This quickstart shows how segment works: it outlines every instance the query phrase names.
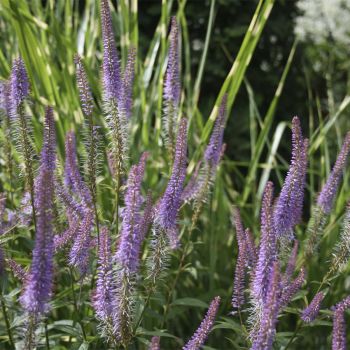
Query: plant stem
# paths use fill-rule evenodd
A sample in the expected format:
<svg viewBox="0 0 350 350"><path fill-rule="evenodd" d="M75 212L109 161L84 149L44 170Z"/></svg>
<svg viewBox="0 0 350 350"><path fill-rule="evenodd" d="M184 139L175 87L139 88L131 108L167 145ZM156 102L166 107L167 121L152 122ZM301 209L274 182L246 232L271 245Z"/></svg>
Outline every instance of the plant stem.
<svg viewBox="0 0 350 350"><path fill-rule="evenodd" d="M1 304L4 317L6 325L6 327L9 339L10 347L11 345L12 349L15 349L14 344L13 338L10 325L9 319L6 306L3 297L2 293L0 297L1 299Z"/></svg>
<svg viewBox="0 0 350 350"><path fill-rule="evenodd" d="M45 321L45 332L46 346L48 350L50 350L49 336L48 333L48 327L47 318Z"/></svg>
<svg viewBox="0 0 350 350"><path fill-rule="evenodd" d="M71 268L69 267L70 276L71 282L71 287L73 300L73 304L75 312L74 322L76 322L76 320L79 315L79 310L77 302L77 300L74 288L74 278L73 273ZM83 325L81 321L78 321L81 327L83 336L83 340L86 341L86 333Z"/></svg>

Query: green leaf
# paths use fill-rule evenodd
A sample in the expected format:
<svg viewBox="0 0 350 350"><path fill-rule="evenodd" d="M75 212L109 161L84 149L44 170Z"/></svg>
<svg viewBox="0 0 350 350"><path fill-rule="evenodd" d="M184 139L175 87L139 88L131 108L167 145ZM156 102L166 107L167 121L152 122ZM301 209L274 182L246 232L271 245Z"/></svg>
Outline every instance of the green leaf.
<svg viewBox="0 0 350 350"><path fill-rule="evenodd" d="M173 302L172 305L187 306L195 307L206 308L208 307L208 304L200 300L193 298L180 298L182 299L178 299Z"/></svg>

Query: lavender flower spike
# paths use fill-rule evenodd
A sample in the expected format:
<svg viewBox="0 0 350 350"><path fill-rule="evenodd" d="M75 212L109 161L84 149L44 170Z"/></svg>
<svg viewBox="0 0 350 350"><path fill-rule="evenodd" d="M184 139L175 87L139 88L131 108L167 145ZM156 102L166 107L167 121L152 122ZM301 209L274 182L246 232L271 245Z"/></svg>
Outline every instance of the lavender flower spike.
<svg viewBox="0 0 350 350"><path fill-rule="evenodd" d="M187 154L186 156L187 148L187 120L183 118L180 122L177 138L175 152L175 156L171 176L164 194L160 201L156 219L156 222L161 228L167 232L171 248L176 248L178 244L178 239L175 233L176 229L176 221L181 203L181 198L186 172Z"/></svg>
<svg viewBox="0 0 350 350"><path fill-rule="evenodd" d="M226 113L227 99L227 94L225 94L222 99L219 110L214 126L209 143L207 147L205 153L205 157L204 155L206 161L212 169L216 168L221 158L222 153L223 139L225 124Z"/></svg>
<svg viewBox="0 0 350 350"><path fill-rule="evenodd" d="M136 51L134 48L130 48L128 53L127 62L123 75L122 89L121 104L121 109L127 119L131 117L132 102L132 98L133 86L135 71L135 61Z"/></svg>
<svg viewBox="0 0 350 350"><path fill-rule="evenodd" d="M301 219L307 165L307 140L304 141L298 117L294 117L292 123L292 157L290 166L279 197L275 206L274 217L276 232L279 237L293 238L293 228Z"/></svg>
<svg viewBox="0 0 350 350"><path fill-rule="evenodd" d="M110 9L108 4L108 0L101 0L101 25L102 29L103 51L102 76L103 82L103 89L104 97L105 101L114 100L115 102L119 102L120 93L121 89L121 77L119 60L117 52L116 45L114 38Z"/></svg>
<svg viewBox="0 0 350 350"><path fill-rule="evenodd" d="M348 296L334 307L333 323L332 344L332 350L346 350L347 346L346 341L346 330L345 317L344 313L346 309L350 307L350 296Z"/></svg>
<svg viewBox="0 0 350 350"><path fill-rule="evenodd" d="M45 130L44 134L45 138L42 153L40 171L36 187L36 203L37 226L32 264L23 293L20 299L22 305L25 310L33 315L39 316L47 312L49 308L48 304L52 295L53 279L53 261L54 249L53 242L52 211L54 199L54 153L54 143L48 138L54 134L54 130ZM45 126L49 126L53 127L50 110L48 110Z"/></svg>
<svg viewBox="0 0 350 350"><path fill-rule="evenodd" d="M170 41L170 45L168 55L168 62L165 79L164 90L164 97L166 101L171 101L175 108L177 107L180 99L180 92L179 69L179 29L176 17L172 17L171 20Z"/></svg>
<svg viewBox="0 0 350 350"><path fill-rule="evenodd" d="M96 291L93 300L93 305L98 319L102 321L107 323L112 313L112 270L111 247L111 241L109 235L108 229L106 227L102 227L100 234L100 240L98 258L97 280L96 285Z"/></svg>
<svg viewBox="0 0 350 350"><path fill-rule="evenodd" d="M346 328L344 311L341 309L336 309L333 316L333 322L332 343L332 350L345 350L347 349L346 338Z"/></svg>
<svg viewBox="0 0 350 350"><path fill-rule="evenodd" d="M87 205L91 205L91 201L92 201L90 192L88 188L84 182L80 174L78 164L76 146L76 142L74 132L68 132L66 137L65 146L65 152L66 156L64 180L65 180L65 185L71 189L82 198Z"/></svg>
<svg viewBox="0 0 350 350"><path fill-rule="evenodd" d="M216 315L218 311L219 306L221 298L217 295L212 301L205 317L197 330L187 344L183 348L183 350L199 350L206 340L213 326Z"/></svg>
<svg viewBox="0 0 350 350"><path fill-rule="evenodd" d="M304 309L302 313L301 318L304 322L309 323L313 321L314 321L318 314L321 306L321 304L324 298L324 294L322 292L318 292L315 296L307 308Z"/></svg>
<svg viewBox="0 0 350 350"><path fill-rule="evenodd" d="M279 271L278 262L274 262L271 270L269 276L268 290L267 291L266 302L264 305L259 329L256 337L250 350L268 350L272 349L273 341L275 336L277 319L279 308L280 286L280 276Z"/></svg>
<svg viewBox="0 0 350 350"><path fill-rule="evenodd" d="M333 167L332 171L329 176L318 197L317 202L318 207L320 207L323 212L327 214L331 211L334 199L342 174L344 168L346 164L347 158L349 154L350 148L350 132L348 132L343 143L340 153L339 153L335 164Z"/></svg>
<svg viewBox="0 0 350 350"><path fill-rule="evenodd" d="M130 171L127 183L127 188L125 196L125 202L126 206L123 211L122 218L123 218L119 244L116 256L119 267L128 274L136 272L138 267L140 250L142 242L141 237L141 220L142 220L140 211L142 203L141 188L141 184L144 173L145 164L148 154L144 153L141 158L139 164L132 167Z"/></svg>
<svg viewBox="0 0 350 350"><path fill-rule="evenodd" d="M81 103L83 112L85 116L91 116L93 111L93 100L90 88L88 81L87 75L80 57L78 54L74 57L74 61L76 66L76 73L77 85L79 90L80 98Z"/></svg>
<svg viewBox="0 0 350 350"><path fill-rule="evenodd" d="M171 156L173 155L175 144L175 134L180 98L181 88L179 74L179 28L175 17L172 17L171 21L170 40L170 44L168 54L168 60L164 86L164 127L167 140L167 145Z"/></svg>
<svg viewBox="0 0 350 350"><path fill-rule="evenodd" d="M270 273L274 262L277 256L276 245L276 238L275 229L273 223L273 210L272 206L273 194L273 186L272 182L268 182L265 188L262 205L261 216L261 238L257 264L254 273L252 284L252 294L255 300L259 303L263 303L265 300L267 291L269 287L268 285L270 277Z"/></svg>
<svg viewBox="0 0 350 350"><path fill-rule="evenodd" d="M20 56L19 58L15 59L13 63L11 74L10 98L12 105L12 111L13 115L16 115L17 109L20 105L25 100L29 93L29 85L28 76L25 67L24 62Z"/></svg>
<svg viewBox="0 0 350 350"><path fill-rule="evenodd" d="M290 283L283 286L283 288L280 303L280 307L282 308L288 305L288 304L296 293L297 293L305 281L306 273L304 268L301 268L301 270L298 276Z"/></svg>

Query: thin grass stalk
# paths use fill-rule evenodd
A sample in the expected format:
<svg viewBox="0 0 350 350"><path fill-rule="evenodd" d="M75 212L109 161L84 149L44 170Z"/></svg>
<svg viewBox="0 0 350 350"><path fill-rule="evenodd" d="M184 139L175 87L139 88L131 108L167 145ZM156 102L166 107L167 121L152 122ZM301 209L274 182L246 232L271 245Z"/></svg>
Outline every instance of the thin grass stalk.
<svg viewBox="0 0 350 350"><path fill-rule="evenodd" d="M9 338L9 342L12 349L15 349L15 347L11 329L9 317L7 310L2 293L1 293L0 297L1 301L1 305L4 319L5 321L7 333Z"/></svg>

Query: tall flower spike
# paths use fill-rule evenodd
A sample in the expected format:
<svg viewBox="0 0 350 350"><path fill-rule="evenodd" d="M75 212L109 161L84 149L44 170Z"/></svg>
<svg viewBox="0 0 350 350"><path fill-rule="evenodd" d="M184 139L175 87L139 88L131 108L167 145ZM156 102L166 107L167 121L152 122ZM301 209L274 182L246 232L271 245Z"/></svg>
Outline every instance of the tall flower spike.
<svg viewBox="0 0 350 350"><path fill-rule="evenodd" d="M106 227L102 227L100 234L100 240L98 258L97 279L96 286L96 290L93 299L93 305L98 319L102 321L107 324L110 320L112 313L113 286L112 273L111 245L111 241L109 235L108 229Z"/></svg>
<svg viewBox="0 0 350 350"><path fill-rule="evenodd" d="M272 182L268 182L265 188L262 204L261 217L261 237L258 258L257 264L254 273L252 287L252 294L255 300L260 303L265 301L266 293L267 293L271 270L277 255L276 248L276 235L273 220L273 210L272 206L273 196L273 186Z"/></svg>
<svg viewBox="0 0 350 350"><path fill-rule="evenodd" d="M244 297L245 274L246 254L246 245L244 244L239 249L239 253L236 262L234 281L233 291L232 298L231 302L233 309L240 309L241 307L244 303L245 302Z"/></svg>
<svg viewBox="0 0 350 350"><path fill-rule="evenodd" d="M205 154L205 159L212 169L216 168L221 158L223 142L223 138L225 125L226 114L227 100L227 94L225 94L222 99L219 110L214 126L209 143L206 149Z"/></svg>
<svg viewBox="0 0 350 350"><path fill-rule="evenodd" d="M78 164L77 158L76 143L75 136L73 132L68 132L66 137L65 148L66 159L65 166L65 182L66 186L70 188L84 200L87 205L91 205L91 197L90 192L88 188L84 182L80 174Z"/></svg>
<svg viewBox="0 0 350 350"><path fill-rule="evenodd" d="M350 295L333 307L334 313L333 318L333 322L332 345L332 350L346 350L347 346L346 341L346 328L344 311L350 307Z"/></svg>
<svg viewBox="0 0 350 350"><path fill-rule="evenodd" d="M279 271L278 262L274 262L271 270L269 274L269 280L266 301L264 305L259 329L256 337L252 345L251 350L268 350L272 349L273 341L275 336L276 330L277 318L279 310L280 284L280 276Z"/></svg>
<svg viewBox="0 0 350 350"><path fill-rule="evenodd" d="M311 302L308 307L304 309L302 313L301 318L304 322L309 323L315 320L320 310L321 304L324 298L324 293L320 292L316 294Z"/></svg>
<svg viewBox="0 0 350 350"><path fill-rule="evenodd" d="M33 253L33 258L31 268L27 278L23 293L20 299L23 307L26 311L35 316L39 316L48 311L52 293L53 281L53 257L54 253L53 238L53 228L52 224L53 216L52 210L54 203L54 166L55 162L54 153L54 144L51 143L55 131L50 129L54 127L53 122L52 115L49 108L46 115L43 150L42 151L40 171L36 188L36 197L37 221L35 241L35 247Z"/></svg>
<svg viewBox="0 0 350 350"><path fill-rule="evenodd" d="M345 350L347 349L346 338L346 328L344 310L340 309L336 309L333 316L333 322L332 343L332 350Z"/></svg>
<svg viewBox="0 0 350 350"><path fill-rule="evenodd" d="M288 305L288 304L296 293L299 291L305 281L306 275L305 269L303 268L302 268L299 274L295 279L295 280L290 283L287 285L283 286L283 287L280 304L281 308L282 308Z"/></svg>
<svg viewBox="0 0 350 350"><path fill-rule="evenodd" d="M45 165L47 167L52 171L54 171L56 167L56 136L55 131L53 110L52 107L47 107L45 114L44 129L43 146L41 155L42 161Z"/></svg>
<svg viewBox="0 0 350 350"><path fill-rule="evenodd" d="M120 65L113 33L112 22L110 10L108 3L108 0L101 0L101 25L102 29L103 51L102 76L103 82L103 90L105 102L112 99L118 103L121 89L121 82Z"/></svg>
<svg viewBox="0 0 350 350"><path fill-rule="evenodd" d="M24 101L27 97L29 93L29 84L28 77L24 63L21 56L13 61L11 76L11 85L10 89L11 91L10 98L12 105L12 111L15 115L17 113L17 109Z"/></svg>
<svg viewBox="0 0 350 350"><path fill-rule="evenodd" d="M164 98L169 101L173 101L172 102L176 108L178 104L180 99L180 91L179 66L179 29L176 17L171 17L170 44L168 54L168 61L165 79L164 88Z"/></svg>
<svg viewBox="0 0 350 350"><path fill-rule="evenodd" d="M218 296L213 299L210 305L206 315L199 327L187 344L183 348L183 350L199 350L205 342L214 324L215 319L220 303L221 298Z"/></svg>
<svg viewBox="0 0 350 350"><path fill-rule="evenodd" d="M27 277L27 273L26 272L15 260L10 258L11 259L6 259L6 262L9 267L13 273L15 277L19 279L22 283L24 283Z"/></svg>
<svg viewBox="0 0 350 350"><path fill-rule="evenodd" d="M299 243L296 239L294 242L294 245L287 264L285 272L283 276L283 281L284 285L288 285L294 273L295 269L298 251Z"/></svg>
<svg viewBox="0 0 350 350"><path fill-rule="evenodd" d="M27 74L23 60L19 58L14 60L10 80L10 108L11 112L10 114L12 126L11 127L13 131L13 136L18 139L16 143L19 149L19 152L23 159L26 186L30 196L30 201L34 225L36 226L34 187L34 174L32 156L33 158L33 150L32 146L30 120L25 113L25 107L24 103L29 93L29 83Z"/></svg>
<svg viewBox="0 0 350 350"><path fill-rule="evenodd" d="M175 135L181 90L179 72L179 28L175 17L172 17L171 21L170 40L170 44L168 54L168 60L164 86L164 119L165 133L167 138L168 146L171 156L174 151L175 143Z"/></svg>
<svg viewBox="0 0 350 350"><path fill-rule="evenodd" d="M90 88L88 81L87 75L80 57L77 53L75 57L74 56L74 60L76 67L76 74L77 84L78 88L83 112L85 116L90 116L92 115L93 107L93 100Z"/></svg>
<svg viewBox="0 0 350 350"><path fill-rule="evenodd" d="M131 118L132 100L133 84L134 80L135 68L135 62L136 52L135 48L130 48L128 53L127 62L123 75L122 93L121 100L121 109L127 119Z"/></svg>
<svg viewBox="0 0 350 350"><path fill-rule="evenodd" d="M274 213L274 218L277 236L282 237L293 238L293 227L300 221L302 213L302 208L304 196L304 192L307 164L307 141L303 139L302 131L298 117L294 117L292 123L292 157L290 166L280 194L277 200Z"/></svg>
<svg viewBox="0 0 350 350"><path fill-rule="evenodd" d="M144 173L145 164L148 154L145 152L142 156L138 165L134 165L131 169L128 177L127 186L125 197L125 207L122 214L122 218L123 218L119 244L116 254L117 261L120 268L128 273L135 273L137 270L139 262L139 255L142 242L141 237L141 233L142 229L141 224L142 219L140 211L143 199L141 193L141 184Z"/></svg>
<svg viewBox="0 0 350 350"><path fill-rule="evenodd" d="M233 206L232 213L232 220L236 230L236 234L238 245L238 256L236 262L235 270L233 291L231 303L234 309L239 309L244 303L244 294L245 272L245 267L249 264L247 258L248 258L247 249L247 245L244 228L241 219L239 209Z"/></svg>
<svg viewBox="0 0 350 350"><path fill-rule="evenodd" d="M93 225L93 217L94 219L93 210L87 209L85 213L85 216L80 224L78 229L77 236L71 249L69 255L69 264L79 269L79 271L82 276L86 274L88 268L89 258L89 254L91 243L91 232Z"/></svg>
<svg viewBox="0 0 350 350"><path fill-rule="evenodd" d="M350 148L350 132L348 132L343 143L340 153L338 155L337 159L329 176L318 197L317 202L318 207L320 207L323 212L327 214L331 211L336 193L338 188L343 171L349 154Z"/></svg>
<svg viewBox="0 0 350 350"><path fill-rule="evenodd" d="M156 222L161 228L167 232L171 247L176 248L179 242L177 236L173 233L176 229L176 221L181 203L181 197L186 174L187 154L187 120L183 118L180 122L177 138L175 152L175 156L171 176L164 194L161 199L159 204L159 208L157 213Z"/></svg>

